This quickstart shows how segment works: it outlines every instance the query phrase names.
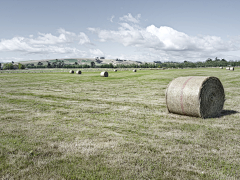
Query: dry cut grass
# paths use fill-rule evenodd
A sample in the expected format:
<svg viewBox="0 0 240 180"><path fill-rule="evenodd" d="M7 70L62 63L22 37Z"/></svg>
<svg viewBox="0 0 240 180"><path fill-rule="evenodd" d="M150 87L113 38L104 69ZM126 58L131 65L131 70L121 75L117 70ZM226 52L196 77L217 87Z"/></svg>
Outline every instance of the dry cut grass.
<svg viewBox="0 0 240 180"><path fill-rule="evenodd" d="M161 70L156 71L146 70L139 70L135 73L131 71L110 72L108 78L100 78L99 72L85 71L81 76L64 72L34 73L22 74L0 73L0 178L5 179L240 179L240 158L239 149L240 127L240 116L238 112L240 105L239 79L240 75L239 68L234 71L227 71L217 68L213 69ZM225 107L220 118L203 119L166 113L165 90L168 84L173 78L191 75L216 76L221 80L225 89L226 97Z"/></svg>

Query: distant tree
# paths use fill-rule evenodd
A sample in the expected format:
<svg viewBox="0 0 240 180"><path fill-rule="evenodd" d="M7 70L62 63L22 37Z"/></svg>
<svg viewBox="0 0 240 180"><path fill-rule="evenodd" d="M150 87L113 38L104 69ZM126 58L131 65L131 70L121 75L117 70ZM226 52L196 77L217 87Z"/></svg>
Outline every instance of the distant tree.
<svg viewBox="0 0 240 180"><path fill-rule="evenodd" d="M92 61L91 64L91 68L94 68L95 66L95 62Z"/></svg>
<svg viewBox="0 0 240 180"><path fill-rule="evenodd" d="M85 64L81 67L86 68L90 68L90 66L86 64Z"/></svg>
<svg viewBox="0 0 240 180"><path fill-rule="evenodd" d="M205 61L208 62L212 62L212 60L213 59L209 58Z"/></svg>
<svg viewBox="0 0 240 180"><path fill-rule="evenodd" d="M113 64L111 62L109 65L109 68L114 68Z"/></svg>
<svg viewBox="0 0 240 180"><path fill-rule="evenodd" d="M40 66L44 64L42 62L38 62L37 66L38 65Z"/></svg>
<svg viewBox="0 0 240 180"><path fill-rule="evenodd" d="M25 69L25 66L23 64L19 63L18 65L18 69Z"/></svg>
<svg viewBox="0 0 240 180"><path fill-rule="evenodd" d="M54 68L57 66L57 62L53 62L52 65L53 69Z"/></svg>
<svg viewBox="0 0 240 180"><path fill-rule="evenodd" d="M57 66L58 68L62 68L64 65L64 61L58 60Z"/></svg>
<svg viewBox="0 0 240 180"><path fill-rule="evenodd" d="M47 67L50 68L51 68L51 62L47 61Z"/></svg>
<svg viewBox="0 0 240 180"><path fill-rule="evenodd" d="M13 64L11 63L5 63L3 66L4 71L5 70L9 69L13 69Z"/></svg>

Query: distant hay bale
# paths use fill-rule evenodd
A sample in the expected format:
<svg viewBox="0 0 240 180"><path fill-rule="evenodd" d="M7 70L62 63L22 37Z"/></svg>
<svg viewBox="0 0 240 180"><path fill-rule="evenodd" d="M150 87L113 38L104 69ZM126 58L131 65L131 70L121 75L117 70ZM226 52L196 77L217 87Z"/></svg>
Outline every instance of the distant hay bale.
<svg viewBox="0 0 240 180"><path fill-rule="evenodd" d="M69 71L70 75L71 74L75 72L72 70Z"/></svg>
<svg viewBox="0 0 240 180"><path fill-rule="evenodd" d="M114 71L115 72L117 72L116 68Z"/></svg>
<svg viewBox="0 0 240 180"><path fill-rule="evenodd" d="M81 71L79 70L75 72L77 73L75 74L81 74Z"/></svg>
<svg viewBox="0 0 240 180"><path fill-rule="evenodd" d="M223 67L218 67L221 69L223 69Z"/></svg>
<svg viewBox="0 0 240 180"><path fill-rule="evenodd" d="M136 68L135 70L134 68L133 72L137 72Z"/></svg>
<svg viewBox="0 0 240 180"><path fill-rule="evenodd" d="M108 72L106 71L104 71L100 73L101 77L108 77Z"/></svg>
<svg viewBox="0 0 240 180"><path fill-rule="evenodd" d="M234 67L230 67L229 70L234 71Z"/></svg>
<svg viewBox="0 0 240 180"><path fill-rule="evenodd" d="M223 108L225 97L224 89L219 79L215 77L197 76L189 76L187 77L179 77L170 82L167 89L165 94L166 100L167 108L170 113L174 113L179 114L204 118L207 118L219 116Z"/></svg>
<svg viewBox="0 0 240 180"><path fill-rule="evenodd" d="M226 67L226 70L230 70L230 67Z"/></svg>

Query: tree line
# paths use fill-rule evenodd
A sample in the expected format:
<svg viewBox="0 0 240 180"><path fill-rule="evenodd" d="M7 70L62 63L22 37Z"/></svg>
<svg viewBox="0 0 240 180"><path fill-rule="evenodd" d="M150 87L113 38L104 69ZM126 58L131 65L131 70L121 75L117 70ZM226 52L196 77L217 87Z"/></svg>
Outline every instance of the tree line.
<svg viewBox="0 0 240 180"><path fill-rule="evenodd" d="M4 63L2 68L3 70L14 69L25 69L26 67L26 66L20 63L16 64L14 64L13 60L12 63ZM0 62L0 66L1 68L1 64Z"/></svg>
<svg viewBox="0 0 240 180"><path fill-rule="evenodd" d="M47 63L45 66L42 62L38 62L36 66L32 63L28 63L30 64L23 65L19 63L17 66L12 63L7 63L3 65L3 69L14 69L35 68L189 68L210 67L222 67L231 66L235 67L236 66L240 66L240 61L228 61L224 59L218 59L217 56L214 60L210 58L203 62L192 62L188 61L180 62L165 62L163 63L159 61L154 61L154 63L141 63L135 64L137 63L127 64L119 64L115 65L111 63L110 64L106 64L96 65L93 61L89 64L91 65L85 64L79 64L76 62L73 64L65 64L64 61L55 59L57 60L55 62L51 62L47 61Z"/></svg>

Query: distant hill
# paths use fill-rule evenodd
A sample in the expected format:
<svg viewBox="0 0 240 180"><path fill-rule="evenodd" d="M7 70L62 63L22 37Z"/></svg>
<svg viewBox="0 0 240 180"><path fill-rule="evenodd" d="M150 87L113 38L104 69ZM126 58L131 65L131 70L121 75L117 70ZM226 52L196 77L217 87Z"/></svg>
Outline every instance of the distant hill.
<svg viewBox="0 0 240 180"><path fill-rule="evenodd" d="M56 60L63 61L64 61L64 64L75 64L77 62L79 64L85 64L90 65L92 61L93 63L94 61L95 65L109 64L112 63L113 65L122 64L141 64L144 62L138 61L127 60L119 59L104 59L86 58L65 58L61 59L52 59L38 60L34 60L22 61L18 63L25 64L32 64L37 65L40 61L43 65L47 65L48 62L56 62Z"/></svg>

